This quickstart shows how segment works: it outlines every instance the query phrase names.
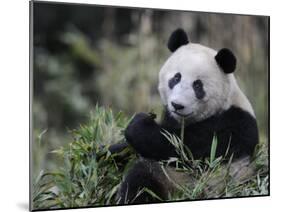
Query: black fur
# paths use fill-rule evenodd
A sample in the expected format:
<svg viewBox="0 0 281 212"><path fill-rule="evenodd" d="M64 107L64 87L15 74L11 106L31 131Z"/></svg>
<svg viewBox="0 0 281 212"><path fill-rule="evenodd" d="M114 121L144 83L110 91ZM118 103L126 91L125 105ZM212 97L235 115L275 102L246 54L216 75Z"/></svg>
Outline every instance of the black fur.
<svg viewBox="0 0 281 212"><path fill-rule="evenodd" d="M171 36L170 37L167 45L170 51L173 52L177 50L180 46L188 44L189 42L186 32L182 29L180 28L176 30L171 34Z"/></svg>
<svg viewBox="0 0 281 212"><path fill-rule="evenodd" d="M125 149L128 145L128 144L123 142L121 143L114 144L109 147L109 152L110 150L111 154L119 153Z"/></svg>
<svg viewBox="0 0 281 212"><path fill-rule="evenodd" d="M122 142L114 144L108 147L109 152L110 150L111 156L114 160L116 165L120 171L125 169L126 165L130 161L131 157L131 155L130 151L126 151L129 145L127 142ZM102 153L104 154L99 154L97 157L98 162L101 158L106 157L107 152Z"/></svg>
<svg viewBox="0 0 281 212"><path fill-rule="evenodd" d="M209 156L212 140L215 133L216 133L218 139L217 156L223 155L226 151L230 141L230 147L229 152L234 154L234 158L252 154L254 150L255 146L258 142L258 133L256 120L248 113L239 108L233 106L228 110L218 115L213 116L202 121L191 124L185 127L184 136L184 142L190 149L196 159L204 158ZM127 140L140 155L144 157L156 160L167 159L176 156L174 148L165 138L161 132L162 128L181 137L180 136L180 126L167 111L163 121L159 126L149 115L142 113L137 114L131 122L125 131L125 136Z"/></svg>
<svg viewBox="0 0 281 212"><path fill-rule="evenodd" d="M215 57L215 61L216 60L218 64L224 72L228 74L229 73L233 73L236 67L236 58L232 52L228 49L226 48L224 48L220 50Z"/></svg>
<svg viewBox="0 0 281 212"><path fill-rule="evenodd" d="M175 76L168 81L168 85L170 89L173 89L174 86L180 82L181 78L181 74L179 72L175 74Z"/></svg>
<svg viewBox="0 0 281 212"><path fill-rule="evenodd" d="M195 159L201 159L210 156L211 146L214 134L216 134L218 139L218 143L216 151L216 157L224 155L229 147L228 156L233 155L234 159L245 156L249 156L253 154L255 147L258 142L258 132L256 119L246 112L239 108L233 106L228 110L218 115L215 115L202 121L185 126L184 137L184 142L190 149ZM162 128L180 137L181 128L179 123L166 111L163 121L160 125L156 123L151 115L140 113L136 115L130 123L125 131L125 136L128 142L142 157L151 159L156 161L166 159L177 156L174 147L165 138L161 133ZM151 170L153 167L148 168L148 163L138 163L130 171L120 189L121 203L126 203L125 199L130 202L138 203L153 202L158 201L147 194L143 194L133 201L133 198L141 188L146 187L162 198L166 198L165 186L159 182L159 177L154 176ZM161 171L155 171L161 175Z"/></svg>
<svg viewBox="0 0 281 212"><path fill-rule="evenodd" d="M193 83L193 89L195 93L196 98L199 99L203 99L205 95L206 94L204 90L202 81L200 80L195 80Z"/></svg>
<svg viewBox="0 0 281 212"><path fill-rule="evenodd" d="M145 191L141 192L143 188L147 188L157 194L159 198L164 199L168 197L168 192L165 186L165 180L160 179L164 177L159 165L154 162L149 160L141 159L135 163L132 169L130 169L126 177L126 180L122 183L121 188L119 191L120 200L120 204L137 203L146 203L144 202L155 203L160 201L155 198L150 194Z"/></svg>
<svg viewBox="0 0 281 212"><path fill-rule="evenodd" d="M125 135L127 142L131 144L134 149L142 156L146 158L155 159L159 160L162 159L168 159L169 156L175 156L173 147L170 143L166 141L161 133L161 126L155 122L153 118L149 115L145 113L138 113L133 119L128 126L125 131Z"/></svg>

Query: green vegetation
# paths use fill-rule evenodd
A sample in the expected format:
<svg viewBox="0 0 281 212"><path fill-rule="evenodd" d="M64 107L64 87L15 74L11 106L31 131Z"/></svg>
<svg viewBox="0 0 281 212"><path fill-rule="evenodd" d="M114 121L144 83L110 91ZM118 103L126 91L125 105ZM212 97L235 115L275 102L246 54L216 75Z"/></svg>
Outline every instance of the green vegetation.
<svg viewBox="0 0 281 212"><path fill-rule="evenodd" d="M33 209L60 208L91 206L114 205L118 204L117 193L122 177L137 157L134 152L129 146L118 155L112 154L108 151L108 146L125 140L122 132L130 120L123 112L114 113L108 108L104 108L96 106L95 110L91 113L88 123L79 127L79 129L71 131L72 141L64 147L59 148L51 152L63 161L56 168L49 170L42 170L33 182L33 190L32 195ZM163 132L166 137L176 148L181 157L172 159L177 161L178 164L190 164L187 166L178 166L177 171L188 173L191 177L189 183L182 185L177 185L178 191L171 195L170 200L196 199L220 197L245 196L252 195L263 195L268 193L268 174L267 147L265 143L261 143L257 148L252 165L256 169L256 173L247 177L241 181L236 181L229 177L230 163L226 165L223 164L224 156L216 158L215 156L217 141L216 137L214 137L210 158L204 161L194 160L190 151L186 147L182 145L181 139L166 132ZM124 168L118 164L117 157L126 158L127 164ZM44 132L33 142L41 142L43 134L49 132ZM140 191L156 195L147 189ZM222 178L224 181L214 182L217 178ZM162 167L165 173L166 160Z"/></svg>
<svg viewBox="0 0 281 212"><path fill-rule="evenodd" d="M92 206L116 204L115 198L117 190L123 174L127 168L120 170L114 159L114 155L111 155L108 150L109 144L117 143L124 140L123 136L121 132L128 123L129 119L121 112L114 115L110 109L106 110L103 108L96 107L94 112L90 115L90 119L87 125L81 125L79 129L71 131L74 140L65 147L63 147L51 152L64 160L63 165L59 167L57 171L42 171L34 182L33 193L33 209L44 208L59 208L85 206L94 205ZM120 154L126 154L131 149L127 149ZM134 158L134 154L130 154L129 160Z"/></svg>
<svg viewBox="0 0 281 212"><path fill-rule="evenodd" d="M173 182L178 190L171 196L171 200L182 200L187 199L191 200L198 199L205 199L225 197L236 197L247 196L264 195L268 194L268 161L267 148L266 144L262 142L257 147L252 159L250 159L250 165L247 159L236 161L232 161L232 155L229 155L228 148L224 155L216 157L215 158L218 142L216 135L214 135L211 148L210 157L205 159L204 161L194 159L192 153L187 146L182 143L180 138L165 131L162 133L175 147L177 152L180 157L171 160L177 164L177 172L186 173L188 178L185 184L183 185ZM163 170L165 172L164 167Z"/></svg>

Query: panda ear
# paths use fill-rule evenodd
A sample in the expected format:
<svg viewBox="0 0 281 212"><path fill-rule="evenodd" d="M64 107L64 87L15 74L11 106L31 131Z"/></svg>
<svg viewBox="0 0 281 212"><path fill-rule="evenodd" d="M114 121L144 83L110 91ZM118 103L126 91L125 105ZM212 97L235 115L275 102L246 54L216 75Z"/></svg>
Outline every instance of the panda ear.
<svg viewBox="0 0 281 212"><path fill-rule="evenodd" d="M180 29L175 30L171 35L170 37L167 45L170 51L173 52L175 51L181 46L189 43L188 38L186 33L183 29L179 28Z"/></svg>
<svg viewBox="0 0 281 212"><path fill-rule="evenodd" d="M236 58L234 54L228 49L226 48L222 48L224 49L219 50L216 56L215 57L216 62L217 62L220 67L226 74L233 73L236 67Z"/></svg>

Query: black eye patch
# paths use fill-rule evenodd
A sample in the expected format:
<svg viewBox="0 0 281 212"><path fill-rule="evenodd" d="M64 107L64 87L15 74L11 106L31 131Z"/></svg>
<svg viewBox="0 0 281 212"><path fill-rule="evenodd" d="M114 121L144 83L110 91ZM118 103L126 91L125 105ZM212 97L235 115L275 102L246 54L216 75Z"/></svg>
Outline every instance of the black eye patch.
<svg viewBox="0 0 281 212"><path fill-rule="evenodd" d="M194 81L192 86L195 93L196 98L201 99L205 96L205 92L203 86L203 84L201 80L196 80Z"/></svg>
<svg viewBox="0 0 281 212"><path fill-rule="evenodd" d="M169 80L168 83L170 89L173 89L174 86L180 82L181 78L181 74L179 72L175 74L174 77Z"/></svg>

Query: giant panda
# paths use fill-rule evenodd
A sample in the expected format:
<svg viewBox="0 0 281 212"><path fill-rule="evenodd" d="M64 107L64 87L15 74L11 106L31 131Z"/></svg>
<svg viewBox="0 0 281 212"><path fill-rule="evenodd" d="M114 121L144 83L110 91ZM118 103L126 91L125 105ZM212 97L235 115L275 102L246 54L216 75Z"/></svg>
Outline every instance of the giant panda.
<svg viewBox="0 0 281 212"><path fill-rule="evenodd" d="M165 110L163 119L160 123L156 123L154 114L140 113L136 114L125 130L125 137L127 142L140 156L124 178L119 190L119 204L157 202L158 200L147 192L139 193L142 188L147 188L163 200L168 200L170 192L174 189L172 184L160 167L160 161L178 156L174 147L163 134L163 129L180 137L182 120L184 120L184 142L192 152L194 159L203 159L210 156L212 141L215 133L218 141L216 156L223 155L227 150L233 157L233 162L241 165L241 161L248 161L258 142L258 129L254 111L248 99L239 87L233 74L236 68L236 58L231 50L224 48L217 51L197 43L190 43L186 32L182 29L177 29L170 36L167 46L172 53L162 67L159 73L159 83L158 88ZM166 169L173 180L179 184L184 177L171 168Z"/></svg>

